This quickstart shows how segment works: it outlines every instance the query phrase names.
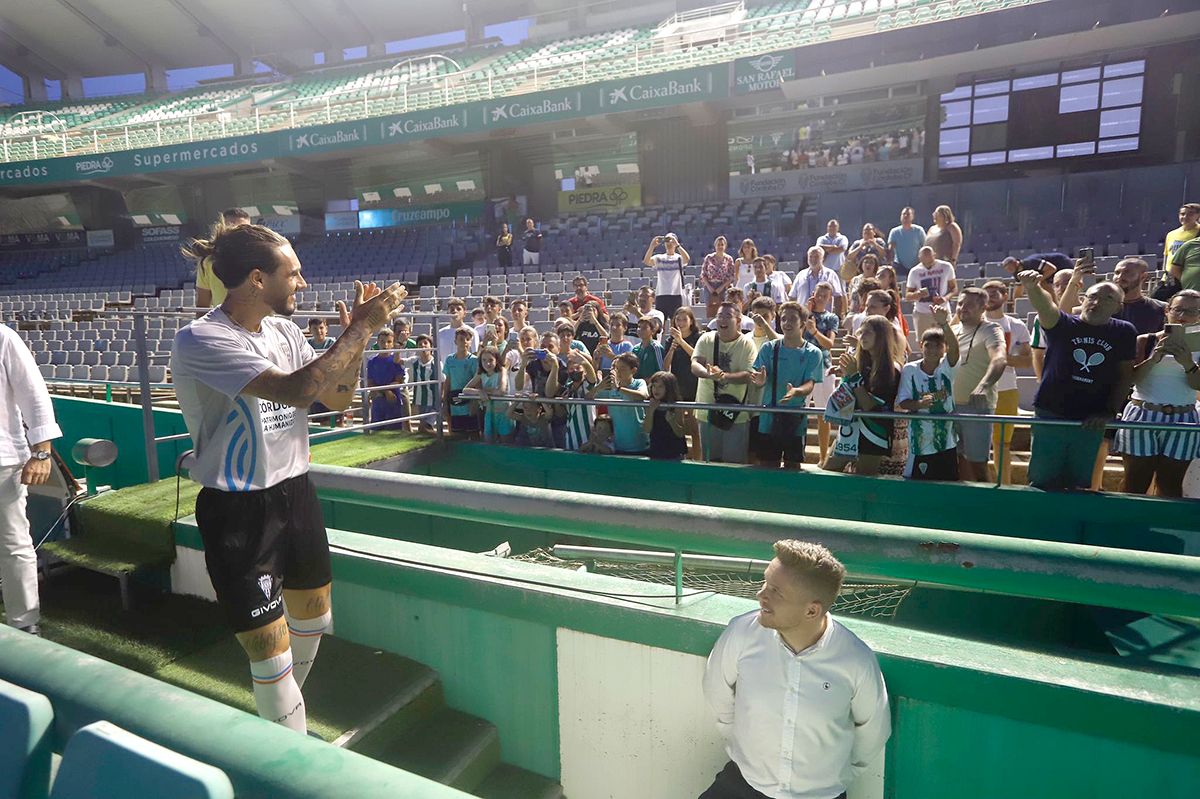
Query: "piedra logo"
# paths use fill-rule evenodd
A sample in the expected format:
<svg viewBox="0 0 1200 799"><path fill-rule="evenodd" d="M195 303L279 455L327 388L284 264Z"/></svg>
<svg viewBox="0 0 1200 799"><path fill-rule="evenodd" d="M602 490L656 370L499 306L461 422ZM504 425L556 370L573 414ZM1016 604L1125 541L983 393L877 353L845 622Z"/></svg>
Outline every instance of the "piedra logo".
<svg viewBox="0 0 1200 799"><path fill-rule="evenodd" d="M78 160L74 163L77 175L88 176L102 174L106 174L113 168L114 163L111 158L107 156L101 159L94 159Z"/></svg>
<svg viewBox="0 0 1200 799"><path fill-rule="evenodd" d="M629 198L628 192L623 187L616 187L608 190L590 190L571 193L568 199L568 205L592 208L618 208L623 206Z"/></svg>

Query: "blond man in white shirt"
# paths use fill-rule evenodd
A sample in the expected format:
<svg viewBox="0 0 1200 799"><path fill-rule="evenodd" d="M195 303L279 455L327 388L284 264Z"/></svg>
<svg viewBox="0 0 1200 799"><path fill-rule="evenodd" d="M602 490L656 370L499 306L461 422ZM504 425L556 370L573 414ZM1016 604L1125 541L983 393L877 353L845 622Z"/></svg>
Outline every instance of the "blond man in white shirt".
<svg viewBox="0 0 1200 799"><path fill-rule="evenodd" d="M829 614L846 572L843 566L823 545L784 539L774 544L775 557L766 568L764 583L757 596L761 608L733 619L710 653L704 679L704 694L716 717L730 761L699 799L844 799L848 787L882 750L891 732L887 691L875 656L870 648Z"/></svg>
<svg viewBox="0 0 1200 799"><path fill-rule="evenodd" d="M0 577L7 624L40 636L40 606L38 592L37 561L26 513L27 486L44 484L48 480L51 469L51 440L61 437L62 433L55 420L50 396L32 355L15 331L0 324Z"/></svg>

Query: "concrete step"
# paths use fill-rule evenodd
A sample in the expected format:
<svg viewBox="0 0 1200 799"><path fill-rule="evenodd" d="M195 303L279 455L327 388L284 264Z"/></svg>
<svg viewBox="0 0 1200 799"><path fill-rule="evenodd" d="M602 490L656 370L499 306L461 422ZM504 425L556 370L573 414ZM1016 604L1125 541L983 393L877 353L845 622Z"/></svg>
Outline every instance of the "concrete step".
<svg viewBox="0 0 1200 799"><path fill-rule="evenodd" d="M562 799L564 795L561 785L537 774L506 764L501 764L493 770L475 790L473 794L484 799Z"/></svg>
<svg viewBox="0 0 1200 799"><path fill-rule="evenodd" d="M427 721L398 735L391 735L385 725L364 740L356 750L363 754L436 781L469 792L481 784L500 764L500 740L494 725L480 718L443 706L434 711Z"/></svg>

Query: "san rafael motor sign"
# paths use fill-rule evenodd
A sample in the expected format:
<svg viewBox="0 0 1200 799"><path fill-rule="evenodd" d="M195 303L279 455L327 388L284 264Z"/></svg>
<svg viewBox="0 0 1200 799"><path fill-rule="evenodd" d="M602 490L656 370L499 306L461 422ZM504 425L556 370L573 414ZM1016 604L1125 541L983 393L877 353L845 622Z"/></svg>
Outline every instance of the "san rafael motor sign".
<svg viewBox="0 0 1200 799"><path fill-rule="evenodd" d="M739 59L735 62L734 93L740 95L768 91L780 88L784 80L789 80L795 78L795 55L792 50L780 53L770 53L750 58Z"/></svg>

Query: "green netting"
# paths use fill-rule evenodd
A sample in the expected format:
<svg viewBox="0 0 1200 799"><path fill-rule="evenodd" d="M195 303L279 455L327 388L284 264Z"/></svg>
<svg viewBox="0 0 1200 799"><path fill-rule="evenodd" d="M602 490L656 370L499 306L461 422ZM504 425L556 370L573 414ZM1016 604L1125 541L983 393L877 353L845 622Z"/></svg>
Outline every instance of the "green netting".
<svg viewBox="0 0 1200 799"><path fill-rule="evenodd" d="M551 548L538 548L522 554L510 556L515 560L577 571L584 570L593 573L614 576L656 584L675 585L675 574L673 565L653 563L636 563L595 559L565 559L554 555ZM860 580L848 576L832 610L837 613L884 618L894 617L900 605L914 587L915 583L885 583L874 580ZM752 599L762 583L761 570L745 571L691 567L685 565L683 572L683 586L685 590L699 590Z"/></svg>

